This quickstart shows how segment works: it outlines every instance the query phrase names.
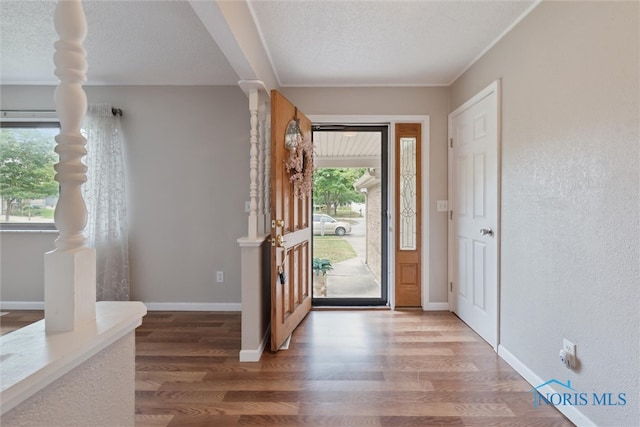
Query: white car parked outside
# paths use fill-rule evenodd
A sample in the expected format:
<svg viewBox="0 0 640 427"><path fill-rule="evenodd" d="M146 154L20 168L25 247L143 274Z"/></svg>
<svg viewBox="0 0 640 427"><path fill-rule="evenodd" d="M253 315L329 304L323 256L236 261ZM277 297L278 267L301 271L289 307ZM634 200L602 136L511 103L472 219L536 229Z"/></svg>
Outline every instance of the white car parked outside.
<svg viewBox="0 0 640 427"><path fill-rule="evenodd" d="M351 233L351 225L348 223L343 221L339 221L326 214L313 214L313 233L318 235L333 234L340 236Z"/></svg>

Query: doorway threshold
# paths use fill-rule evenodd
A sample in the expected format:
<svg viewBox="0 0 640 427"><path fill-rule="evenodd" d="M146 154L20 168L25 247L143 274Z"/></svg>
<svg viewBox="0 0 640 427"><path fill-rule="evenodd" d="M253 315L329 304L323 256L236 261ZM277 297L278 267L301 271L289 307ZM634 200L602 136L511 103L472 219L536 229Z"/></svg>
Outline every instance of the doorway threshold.
<svg viewBox="0 0 640 427"><path fill-rule="evenodd" d="M314 311L352 311L359 310L357 311L376 310L392 310L388 305L374 306L352 306L336 305L334 306L313 306L311 310Z"/></svg>

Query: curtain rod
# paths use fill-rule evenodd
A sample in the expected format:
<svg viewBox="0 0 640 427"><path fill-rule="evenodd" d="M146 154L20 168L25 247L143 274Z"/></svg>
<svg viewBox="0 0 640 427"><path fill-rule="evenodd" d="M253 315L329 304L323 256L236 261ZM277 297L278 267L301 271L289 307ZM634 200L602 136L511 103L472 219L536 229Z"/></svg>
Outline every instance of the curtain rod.
<svg viewBox="0 0 640 427"><path fill-rule="evenodd" d="M38 118L38 115L52 115L56 113L56 110L2 110L1 113L2 118ZM111 110L113 115L123 117L123 110L118 108L112 107Z"/></svg>

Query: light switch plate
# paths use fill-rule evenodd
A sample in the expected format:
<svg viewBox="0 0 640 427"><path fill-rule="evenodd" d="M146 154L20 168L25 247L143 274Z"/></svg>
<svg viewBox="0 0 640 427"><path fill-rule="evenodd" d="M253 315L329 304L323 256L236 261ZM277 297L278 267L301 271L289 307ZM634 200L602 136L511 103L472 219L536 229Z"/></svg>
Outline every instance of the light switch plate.
<svg viewBox="0 0 640 427"><path fill-rule="evenodd" d="M437 211L440 212L447 212L448 210L448 200L437 200Z"/></svg>

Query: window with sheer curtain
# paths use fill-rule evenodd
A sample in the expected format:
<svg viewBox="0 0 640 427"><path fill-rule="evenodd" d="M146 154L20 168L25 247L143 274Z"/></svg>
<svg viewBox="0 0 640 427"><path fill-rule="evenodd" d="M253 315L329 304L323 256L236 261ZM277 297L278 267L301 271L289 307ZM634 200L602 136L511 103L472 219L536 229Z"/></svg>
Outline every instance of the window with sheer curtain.
<svg viewBox="0 0 640 427"><path fill-rule="evenodd" d="M87 182L82 186L88 213L87 225L84 232L88 240L87 245L96 249L97 284L97 300L112 300L116 301L129 300L130 295L128 245L124 155L124 144L119 115L114 115L110 104L89 105L83 128L83 132L87 140L87 155L84 160L87 167Z"/></svg>

